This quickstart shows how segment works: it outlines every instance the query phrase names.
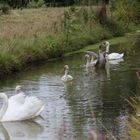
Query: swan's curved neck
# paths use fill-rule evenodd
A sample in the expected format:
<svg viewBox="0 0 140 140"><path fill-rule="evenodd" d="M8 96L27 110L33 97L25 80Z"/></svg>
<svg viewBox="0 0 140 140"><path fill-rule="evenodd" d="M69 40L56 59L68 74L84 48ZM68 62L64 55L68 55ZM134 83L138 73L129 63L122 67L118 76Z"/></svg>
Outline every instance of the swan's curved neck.
<svg viewBox="0 0 140 140"><path fill-rule="evenodd" d="M6 95L7 94L1 93L0 94L0 98L4 99L3 100L3 104L2 107L0 111L0 121L2 119L8 107L8 99Z"/></svg>
<svg viewBox="0 0 140 140"><path fill-rule="evenodd" d="M91 59L90 63L91 61L91 63L94 62L94 56L92 56Z"/></svg>
<svg viewBox="0 0 140 140"><path fill-rule="evenodd" d="M106 46L106 53L109 53L109 49L110 45L108 43Z"/></svg>
<svg viewBox="0 0 140 140"><path fill-rule="evenodd" d="M97 67L100 68L104 68L105 66L105 58L101 50L99 53L98 62L96 64Z"/></svg>
<svg viewBox="0 0 140 140"><path fill-rule="evenodd" d="M90 64L90 61L87 57L86 66L87 68Z"/></svg>

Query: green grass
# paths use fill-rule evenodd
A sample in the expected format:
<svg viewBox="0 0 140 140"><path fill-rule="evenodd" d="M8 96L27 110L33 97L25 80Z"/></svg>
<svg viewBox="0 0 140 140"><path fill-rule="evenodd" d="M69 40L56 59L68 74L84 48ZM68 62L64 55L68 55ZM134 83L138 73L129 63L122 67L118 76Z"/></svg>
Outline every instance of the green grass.
<svg viewBox="0 0 140 140"><path fill-rule="evenodd" d="M92 45L89 45L83 48L73 52L67 53L66 52L65 56L70 55L76 53L80 53L84 52L88 50L97 50L98 48L99 42ZM128 37L127 36L123 36L121 37L117 37L110 39L106 39L111 43L109 44L114 45L126 43L128 42Z"/></svg>
<svg viewBox="0 0 140 140"><path fill-rule="evenodd" d="M35 62L44 60L48 60L54 58L62 57L66 54L78 50L82 51L83 48L88 45L98 43L104 39L108 39L112 38L116 36L114 30L111 31L107 26L104 26L96 22L96 19L94 19L95 11L90 12L88 7L79 7L72 10L67 8L57 8L35 9L12 10L9 15L4 15L0 16L0 31L1 29L0 36L0 75L10 74L14 72L19 71L29 64ZM121 29L117 29L117 36L120 31L121 36ZM92 46L88 46L87 49L93 48ZM85 19L83 13L87 15ZM116 40L117 43L120 39Z"/></svg>
<svg viewBox="0 0 140 140"><path fill-rule="evenodd" d="M129 132L130 136L130 140L139 140L140 136L140 118L137 118L133 116L131 117L131 121L129 122L128 123Z"/></svg>

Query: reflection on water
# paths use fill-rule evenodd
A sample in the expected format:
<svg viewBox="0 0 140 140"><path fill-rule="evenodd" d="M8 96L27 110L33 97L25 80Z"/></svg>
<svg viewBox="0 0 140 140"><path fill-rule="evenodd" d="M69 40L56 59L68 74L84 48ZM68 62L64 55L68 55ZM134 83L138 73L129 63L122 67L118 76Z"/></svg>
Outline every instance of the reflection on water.
<svg viewBox="0 0 140 140"><path fill-rule="evenodd" d="M119 63L124 61L123 57L122 59L114 60L109 60L109 63L112 64L119 64Z"/></svg>
<svg viewBox="0 0 140 140"><path fill-rule="evenodd" d="M12 77L7 79L0 82L0 91L6 92L7 96L11 96L15 94L14 89L17 84L20 84L24 86L26 94L30 95L34 95L38 97L44 101L45 105L45 109L42 114L44 120L39 124L43 127L38 127L34 126L29 123L24 123L27 125L19 124L9 124L9 126L3 123L3 126L6 131L11 139L16 140L30 139L39 140L58 140L58 138L64 137L65 140L86 140L90 131L93 130L97 131L98 136L102 136L102 139L105 139L105 137L109 137L109 140L111 139L111 134L118 138L128 139L127 130L125 125L125 121L130 111L129 107L124 101L122 97L131 97L136 90L137 80L136 74L135 72L139 66L140 58L139 52L134 55L124 57L124 61L107 63L106 70L101 70L85 69L84 64L84 54L76 54L61 60L53 61L48 63L41 66L33 67L25 72L22 72ZM70 73L75 79L70 83L65 84L61 82L61 77L63 74L63 68L66 63L70 66Z"/></svg>
<svg viewBox="0 0 140 140"><path fill-rule="evenodd" d="M35 122L31 121L25 121L21 122L4 122L0 124L0 130L2 137L3 135L4 140L12 140L12 139L14 140L25 139L23 140L28 139L35 139L40 135L42 134L40 133L43 133L44 128L39 124Z"/></svg>

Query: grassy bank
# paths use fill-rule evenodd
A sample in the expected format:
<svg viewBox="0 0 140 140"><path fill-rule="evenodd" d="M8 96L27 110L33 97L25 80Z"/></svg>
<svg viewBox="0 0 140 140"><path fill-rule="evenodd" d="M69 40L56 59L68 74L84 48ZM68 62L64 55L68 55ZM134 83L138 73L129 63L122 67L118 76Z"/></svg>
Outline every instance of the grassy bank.
<svg viewBox="0 0 140 140"><path fill-rule="evenodd" d="M61 57L68 52L70 52L81 49L87 45L92 44L99 42L104 39L112 38L123 34L121 27L115 23L109 22L106 24L102 25L97 22L96 15L95 7L86 8L88 7L80 7L78 8L72 7L70 8L56 8L34 9L12 10L9 14L0 16L0 75L9 74L20 70L29 64L33 62L44 60L48 60L52 58Z"/></svg>
<svg viewBox="0 0 140 140"><path fill-rule="evenodd" d="M134 96L136 97L131 98L128 102L131 106L131 108L132 106L135 112L135 116L133 115L132 114L128 122L127 123L128 128L130 136L130 140L139 140L140 136L140 96L138 95Z"/></svg>
<svg viewBox="0 0 140 140"><path fill-rule="evenodd" d="M122 44L126 44L127 43L129 38L128 38L126 34L125 36L117 37L107 40L109 41L111 45L115 45L120 44L121 45ZM99 43L94 43L96 44L89 45L83 48L73 52L67 53L66 52L65 56L76 53L80 53L81 51L81 53L86 51L89 50L94 50L98 49L98 47Z"/></svg>

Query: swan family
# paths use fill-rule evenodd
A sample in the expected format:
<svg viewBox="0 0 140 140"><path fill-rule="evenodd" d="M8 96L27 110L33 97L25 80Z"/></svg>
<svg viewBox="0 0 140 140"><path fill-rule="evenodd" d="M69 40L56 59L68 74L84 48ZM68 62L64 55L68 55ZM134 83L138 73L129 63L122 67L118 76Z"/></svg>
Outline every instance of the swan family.
<svg viewBox="0 0 140 140"><path fill-rule="evenodd" d="M15 91L16 95L12 96L9 99L5 93L0 93L0 98L4 99L3 100L3 104L0 110L0 120L1 122L10 121L21 121L31 119L35 117L40 115L44 108L44 104L41 100L34 96L26 96L23 90L22 86L18 85L17 87L16 85ZM109 55L109 49L110 45L108 41L106 41L104 42L98 46L99 49L98 53L97 53L90 51L86 51L86 53L85 57L87 62L86 63L86 67L103 68L105 68L106 60L106 59L110 60L114 59L116 60L121 59L124 55L124 53L118 54L120 53L110 53ZM66 65L64 67L64 74L61 78L61 79L64 83L72 81L74 78L70 75L69 74L69 67L70 66ZM106 52L102 51L102 44L106 45Z"/></svg>
<svg viewBox="0 0 140 140"><path fill-rule="evenodd" d="M86 51L86 53L85 57L87 61L86 62L86 67L90 67L94 66L96 68L105 68L106 62L108 62L108 61L113 64L112 61L115 61L113 60L120 62L122 59L124 55L124 53L118 53L114 52L109 54L110 43L107 41L104 42L99 44L98 48L99 48L98 54L92 51ZM104 51L102 51L102 45L105 45L106 46L106 50ZM93 59L94 57L94 61Z"/></svg>
<svg viewBox="0 0 140 140"><path fill-rule="evenodd" d="M41 100L34 96L26 96L22 90L22 87L18 85L15 90L16 91L16 95L12 96L8 99L7 95L4 93L0 93L0 98L4 99L3 100L3 104L0 110L0 120L1 122L12 121L21 121L30 119L35 118L35 117L40 115L44 108L44 104Z"/></svg>
<svg viewBox="0 0 140 140"><path fill-rule="evenodd" d="M110 43L108 41L104 41L104 42L99 44L98 48L98 50L99 48L98 53L96 53L92 51L86 51L85 57L86 61L85 67L87 68L90 67L101 69L106 67L106 63L110 62L110 64L118 64L118 62L121 62L124 55L124 53L118 53L114 52L109 54ZM65 65L64 68L65 71L63 77L62 75L61 80L64 82L68 82L73 80L73 77L72 76L68 74L69 70L69 66L67 65ZM104 51L102 50L102 46L104 45L106 46L106 50ZM114 61L115 59L115 63Z"/></svg>

